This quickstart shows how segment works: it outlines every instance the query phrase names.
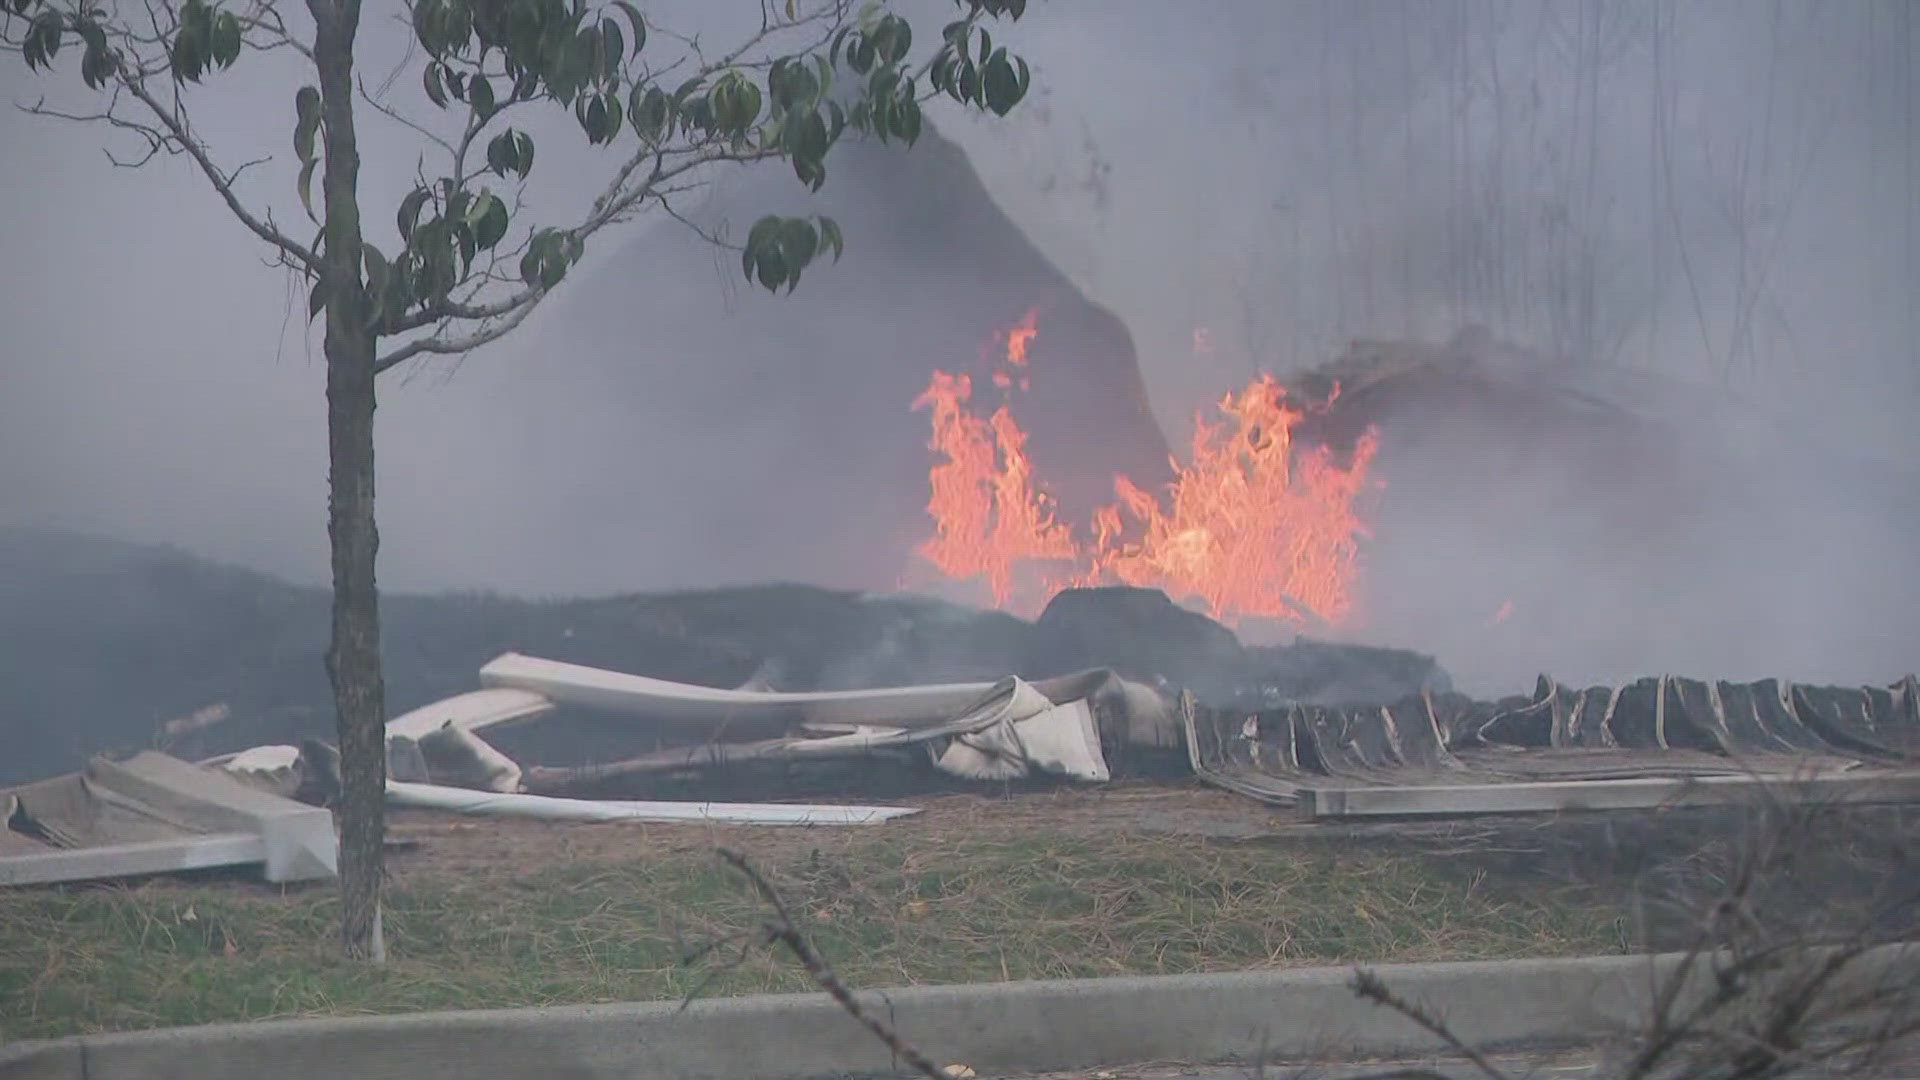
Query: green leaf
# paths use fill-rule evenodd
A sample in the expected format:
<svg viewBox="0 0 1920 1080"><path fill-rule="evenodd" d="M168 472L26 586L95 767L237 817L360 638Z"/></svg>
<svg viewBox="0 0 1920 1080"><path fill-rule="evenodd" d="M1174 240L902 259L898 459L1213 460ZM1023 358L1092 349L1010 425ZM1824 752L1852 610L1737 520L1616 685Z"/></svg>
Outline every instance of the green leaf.
<svg viewBox="0 0 1920 1080"><path fill-rule="evenodd" d="M416 261L414 257L404 255L394 263L391 283L380 309L382 317L398 317L419 298L415 269Z"/></svg>
<svg viewBox="0 0 1920 1080"><path fill-rule="evenodd" d="M1018 74L1007 58L1005 51L1001 50L993 55L983 68L982 89L986 106L997 115L1004 117L1019 101L1023 93Z"/></svg>
<svg viewBox="0 0 1920 1080"><path fill-rule="evenodd" d="M397 217L398 230L404 242L411 245L413 240L420 212L431 195L427 188L416 188L403 199L398 210Z"/></svg>
<svg viewBox="0 0 1920 1080"><path fill-rule="evenodd" d="M497 175L504 178L508 172L518 170L516 133L510 129L489 140L486 151L488 168Z"/></svg>
<svg viewBox="0 0 1920 1080"><path fill-rule="evenodd" d="M367 314L368 319L379 319L388 284L394 276L394 268L380 252L380 248L376 248L364 240L361 244L361 261L367 264L367 295L372 297L372 305Z"/></svg>
<svg viewBox="0 0 1920 1080"><path fill-rule="evenodd" d="M761 90L752 82L743 80L738 107L736 129L743 130L752 126L760 114L763 102Z"/></svg>
<svg viewBox="0 0 1920 1080"><path fill-rule="evenodd" d="M89 45L83 55L81 65L81 74L84 84L91 89L98 89L104 86L114 72L116 64L113 54L97 49Z"/></svg>
<svg viewBox="0 0 1920 1080"><path fill-rule="evenodd" d="M922 131L922 114L918 102L910 96L900 99L893 117L894 133L905 141L910 147L916 143Z"/></svg>
<svg viewBox="0 0 1920 1080"><path fill-rule="evenodd" d="M585 110L581 121L590 144L598 144L608 137L608 113L604 100L597 95L585 100Z"/></svg>
<svg viewBox="0 0 1920 1080"><path fill-rule="evenodd" d="M793 218L785 221L781 227L780 243L782 251L790 265L797 269L806 266L818 251L818 236L813 226L803 218Z"/></svg>
<svg viewBox="0 0 1920 1080"><path fill-rule="evenodd" d="M441 53L443 45L439 28L442 9L438 0L418 0L413 6L413 26L416 38L431 57L438 57ZM430 60L429 67L433 66Z"/></svg>
<svg viewBox="0 0 1920 1080"><path fill-rule="evenodd" d="M105 33L98 24L89 17L76 15L72 29L84 42L85 49L81 65L82 80L90 89L96 89L105 84L116 69L117 61L109 48ZM25 42L21 51L25 52Z"/></svg>
<svg viewBox="0 0 1920 1080"><path fill-rule="evenodd" d="M617 137L624 118L619 96L616 92L610 90L601 95L599 99L603 104L607 116L602 142L610 143Z"/></svg>
<svg viewBox="0 0 1920 1080"><path fill-rule="evenodd" d="M300 199L309 219L317 223L318 219L314 212L311 196L311 179L318 162L318 158L310 158L303 165L300 172L298 182L298 191Z"/></svg>
<svg viewBox="0 0 1920 1080"><path fill-rule="evenodd" d="M779 286L787 280L788 272L783 260L777 251L769 251L757 260L759 282L770 292L777 292Z"/></svg>
<svg viewBox="0 0 1920 1080"><path fill-rule="evenodd" d="M477 73L470 78L466 88L468 100L475 114L483 122L491 116L495 110L495 99L489 79Z"/></svg>
<svg viewBox="0 0 1920 1080"><path fill-rule="evenodd" d="M204 39L188 27L184 26L176 35L169 53L169 60L176 81L197 82L204 69L206 60ZM57 33L48 43L47 56L51 56L58 48L59 40Z"/></svg>
<svg viewBox="0 0 1920 1080"><path fill-rule="evenodd" d="M841 229L836 220L822 214L817 220L821 243L832 248L836 262L840 259L844 249L844 241Z"/></svg>
<svg viewBox="0 0 1920 1080"><path fill-rule="evenodd" d="M46 11L36 18L37 27L42 34L44 55L50 64L57 55L64 42L64 31L62 21L58 15L51 11Z"/></svg>
<svg viewBox="0 0 1920 1080"><path fill-rule="evenodd" d="M640 11L626 0L615 0L615 5L625 13L631 26L633 40L632 53L637 56L644 47L647 35L646 23Z"/></svg>
<svg viewBox="0 0 1920 1080"><path fill-rule="evenodd" d="M911 24L904 17L894 16L893 20L897 27L894 54L888 63L896 63L903 59L910 53L913 39Z"/></svg>
<svg viewBox="0 0 1920 1080"><path fill-rule="evenodd" d="M572 261L577 260L583 250L580 242L559 230L546 229L534 234L520 263L522 279L529 285L550 289L563 280Z"/></svg>
<svg viewBox="0 0 1920 1080"><path fill-rule="evenodd" d="M656 87L646 89L643 95L641 85L636 84L631 92L628 110L630 121L637 134L649 144L657 144L664 134L669 113L669 102L667 96Z"/></svg>
<svg viewBox="0 0 1920 1080"><path fill-rule="evenodd" d="M774 215L765 215L756 221L750 230L743 251L744 255L749 259L775 241L779 235L782 220Z"/></svg>
<svg viewBox="0 0 1920 1080"><path fill-rule="evenodd" d="M831 146L826 122L818 112L811 112L802 118L801 127L804 134L806 151L809 155L822 160Z"/></svg>
<svg viewBox="0 0 1920 1080"><path fill-rule="evenodd" d="M473 31L472 9L468 3L463 1L443 5L444 17L442 21L442 46L445 51L455 56L465 52Z"/></svg>
<svg viewBox="0 0 1920 1080"><path fill-rule="evenodd" d="M463 271L470 271L474 259L478 251L478 246L474 228L464 219L456 224L455 234L458 245Z"/></svg>
<svg viewBox="0 0 1920 1080"><path fill-rule="evenodd" d="M299 160L309 165L314 159L314 138L321 121L321 100L319 91L314 86L303 86L296 92L296 127L294 135L294 147Z"/></svg>
<svg viewBox="0 0 1920 1080"><path fill-rule="evenodd" d="M224 69L231 66L238 59L242 44L241 27L238 18L229 12L221 12L213 25L211 41L211 51L214 62Z"/></svg>
<svg viewBox="0 0 1920 1080"><path fill-rule="evenodd" d="M329 298L331 291L328 287L328 279L324 276L320 276L315 282L310 292L309 299L309 322L316 318L324 308Z"/></svg>
<svg viewBox="0 0 1920 1080"><path fill-rule="evenodd" d="M797 177L817 191L825 179L824 158L830 146L826 123L817 111L802 114L795 118L787 132L788 149Z"/></svg>
<svg viewBox="0 0 1920 1080"><path fill-rule="evenodd" d="M524 133L516 133L516 147L515 154L518 165L517 172L523 181L530 174L534 161L534 143L530 136Z"/></svg>
<svg viewBox="0 0 1920 1080"><path fill-rule="evenodd" d="M601 19L601 48L607 49L607 66L604 71L610 79L620 68L620 61L626 60L626 35L620 34L620 24L610 19Z"/></svg>
<svg viewBox="0 0 1920 1080"><path fill-rule="evenodd" d="M473 229L475 244L482 249L491 249L505 236L509 223L509 213L503 201L490 193L482 193L468 213L468 220Z"/></svg>
<svg viewBox="0 0 1920 1080"><path fill-rule="evenodd" d="M776 102L784 111L810 106L821 86L821 81L816 72L800 63L794 63L785 67L777 86L770 81L770 88L774 93Z"/></svg>
<svg viewBox="0 0 1920 1080"><path fill-rule="evenodd" d="M443 109L447 107L448 98L439 63L430 61L427 65L424 77L425 92L434 104Z"/></svg>

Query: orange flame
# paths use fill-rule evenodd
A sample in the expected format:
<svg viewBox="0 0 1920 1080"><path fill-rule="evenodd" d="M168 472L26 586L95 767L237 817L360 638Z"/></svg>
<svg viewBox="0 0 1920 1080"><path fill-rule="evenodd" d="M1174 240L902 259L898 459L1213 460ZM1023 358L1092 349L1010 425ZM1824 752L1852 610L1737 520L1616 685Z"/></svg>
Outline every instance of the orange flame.
<svg viewBox="0 0 1920 1080"><path fill-rule="evenodd" d="M1030 343L1037 333L1038 307L1029 309L1018 323L1006 331L1006 357L1009 362L1017 366L1025 366L1027 362L1027 351Z"/></svg>
<svg viewBox="0 0 1920 1080"><path fill-rule="evenodd" d="M1050 501L1033 488L1024 435L1004 404L985 422L965 410L972 386L968 376L936 371L928 388L913 402L913 409L931 408L933 436L929 446L946 458L929 469L931 495L928 507L936 522L935 535L921 545L918 552L947 575L956 578L985 577L997 606L1007 606L1013 595L1016 571L1021 563L1075 558L1077 552L1067 527L1054 521Z"/></svg>
<svg viewBox="0 0 1920 1080"><path fill-rule="evenodd" d="M1117 503L1096 511L1084 546L1054 516L1053 502L1038 488L1025 448L1026 437L1004 403L984 422L966 409L972 390L969 377L938 371L912 407L932 410L932 448L941 456L929 472L934 535L918 549L933 566L954 579L984 578L997 606L1036 610L1059 587L1117 582L1162 589L1177 600L1198 598L1214 616L1232 624L1253 616L1292 622L1341 622L1352 615L1360 542L1368 533L1355 508L1378 444L1373 431L1361 437L1347 465L1337 465L1327 449L1295 450L1292 430L1306 413L1288 404L1284 388L1265 375L1219 401L1219 422L1196 416L1188 465L1178 463L1163 500L1123 476L1115 476ZM1007 364L1023 368L1036 331L1037 310L1004 334ZM997 368L993 381L1005 392L1015 384L1011 372Z"/></svg>
<svg viewBox="0 0 1920 1080"><path fill-rule="evenodd" d="M1367 533L1354 507L1378 444L1371 431L1359 441L1350 464L1340 468L1325 447L1296 454L1291 431L1305 413L1287 405L1284 389L1264 374L1217 404L1226 421L1214 424L1196 416L1189 464L1176 466L1166 506L1123 476L1114 481L1121 503L1095 515L1094 578L1162 589L1176 598L1198 597L1215 616L1231 622L1247 616L1336 623L1349 616L1360 541ZM1137 541L1122 543L1121 511L1138 523Z"/></svg>

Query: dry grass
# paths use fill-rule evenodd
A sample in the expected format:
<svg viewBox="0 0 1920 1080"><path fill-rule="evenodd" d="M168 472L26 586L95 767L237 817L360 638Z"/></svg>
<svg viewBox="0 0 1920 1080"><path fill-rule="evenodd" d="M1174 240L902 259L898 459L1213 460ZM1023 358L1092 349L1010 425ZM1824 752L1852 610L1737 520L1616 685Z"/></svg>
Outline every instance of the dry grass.
<svg viewBox="0 0 1920 1080"><path fill-rule="evenodd" d="M450 824L419 852L395 858L387 921L392 962L377 971L333 959L335 897L329 886L288 890L215 879L0 892L0 1035L10 1038L266 1017L532 1005L810 989L804 971L765 951L745 947L763 912L748 886L712 854L716 841L748 848L841 976L855 986L1185 972L1320 962L1413 960L1618 951L1627 946L1615 916L1590 896L1472 874L1416 851L1293 838L1213 839L1126 827L1076 827L1113 817L1111 802L1098 815L1034 814L1031 804L971 800L881 828L831 831L540 828L518 834L529 858L481 857L485 833Z"/></svg>

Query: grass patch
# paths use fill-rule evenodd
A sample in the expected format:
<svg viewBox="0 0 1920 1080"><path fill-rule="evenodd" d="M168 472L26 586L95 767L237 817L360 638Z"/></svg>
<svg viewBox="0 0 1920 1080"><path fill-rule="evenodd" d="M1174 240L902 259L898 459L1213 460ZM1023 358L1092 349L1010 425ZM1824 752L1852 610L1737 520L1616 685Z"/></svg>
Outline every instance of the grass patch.
<svg viewBox="0 0 1920 1080"><path fill-rule="evenodd" d="M791 960L749 946L761 914L747 888L699 842L650 849L643 858L602 858L527 869L398 866L387 906L390 963L378 970L334 958L336 899L331 886L285 890L229 880L15 890L0 893L0 1036L15 1038L259 1018L671 998L812 989ZM852 986L1172 973L1318 962L1477 958L1621 950L1625 946L1611 913L1563 892L1498 888L1419 854L1277 840L1223 841L1129 833L1059 837L1018 824L964 833L889 828L782 844L753 854Z"/></svg>

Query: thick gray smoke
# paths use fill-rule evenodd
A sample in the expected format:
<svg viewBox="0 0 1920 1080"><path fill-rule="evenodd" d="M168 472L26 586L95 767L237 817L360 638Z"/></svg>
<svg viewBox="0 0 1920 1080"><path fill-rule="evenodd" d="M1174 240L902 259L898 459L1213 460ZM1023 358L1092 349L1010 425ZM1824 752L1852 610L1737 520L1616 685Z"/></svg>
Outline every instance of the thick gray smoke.
<svg viewBox="0 0 1920 1080"><path fill-rule="evenodd" d="M1911 71L1920 29L1904 0L1825 5L1741 0L1214 1L1191 9L1143 0L1040 0L1010 37L1036 65L1034 98L1006 124L935 115L969 153L998 203L1081 290L1131 328L1158 422L1178 447L1192 413L1262 368L1282 374L1322 362L1353 337L1441 338L1477 322L1589 371L1681 380L1717 404L1679 417L1696 440L1676 467L1725 497L1661 507L1594 506L1556 476L1462 454L1446 468L1492 475L1479 505L1409 498L1378 533L1370 640L1434 650L1469 684L1510 686L1538 667L1578 680L1669 668L1730 677L1882 678L1913 666L1919 568L1910 554L1920 378L1920 90ZM0 359L0 524L54 525L162 542L312 582L324 577L324 446L317 346L301 329L304 297L245 237L181 159L125 171L103 160L101 130L0 112L0 181L12 198L0 234L13 268L0 299L9 347ZM538 319L519 341L393 383L381 411L383 579L388 588L488 588L527 593L706 583L716 572L681 543L668 567L631 543L581 544L576 538L636 514L595 504L605 476L685 463L619 460L583 448L565 477L486 446L566 437L577 416L644 427L688 409L675 400L515 392L545 371L595 360L544 351ZM202 128L232 163L274 154L244 184L283 221L300 221L286 146L295 73L252 57L195 102ZM543 142L535 209L577 206L600 159L558 130ZM376 204L389 206L415 167L415 144L404 130L369 122L366 176ZM1495 627L1473 582L1498 578L1566 599ZM71 71L51 82L4 64L0 87L12 101L78 102ZM499 507L571 485L570 514L506 524ZM711 20L715 41L756 5L681 2L651 9ZM369 79L404 57L405 28L370 26ZM876 316L848 300L847 334L886 332L911 349L917 327L870 328ZM687 268L721 289L736 288L724 259ZM1636 541L1666 552L1654 570L1629 556ZM1539 541L1517 555L1500 538L1530 531ZM698 340L661 343L698 365ZM627 311L580 312L618 327ZM637 231L601 248L590 272ZM952 5L921 0L934 21Z"/></svg>

